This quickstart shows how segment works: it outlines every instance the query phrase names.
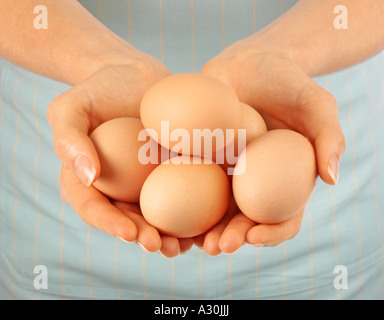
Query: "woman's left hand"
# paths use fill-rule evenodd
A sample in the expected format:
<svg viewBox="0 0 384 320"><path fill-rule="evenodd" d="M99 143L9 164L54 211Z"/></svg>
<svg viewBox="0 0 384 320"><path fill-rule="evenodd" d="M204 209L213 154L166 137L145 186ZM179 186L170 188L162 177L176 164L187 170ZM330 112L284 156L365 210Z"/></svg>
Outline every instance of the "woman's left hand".
<svg viewBox="0 0 384 320"><path fill-rule="evenodd" d="M339 163L345 149L345 139L338 118L338 109L336 101L332 94L325 90L310 78L291 57L291 48L275 46L267 46L255 36L236 42L210 61L202 68L201 72L216 77L233 88L241 101L251 106L263 116L268 129L286 128L299 132L308 138L315 148L318 171L320 177L327 184L333 185L337 183L339 171ZM282 223L274 225L257 224L247 218L239 211L235 211L228 215L216 226L204 235L199 237L195 240L196 244L203 247L206 252L213 255L222 252L234 252L245 242L256 246L273 246L292 238L299 232L304 210L294 217Z"/></svg>

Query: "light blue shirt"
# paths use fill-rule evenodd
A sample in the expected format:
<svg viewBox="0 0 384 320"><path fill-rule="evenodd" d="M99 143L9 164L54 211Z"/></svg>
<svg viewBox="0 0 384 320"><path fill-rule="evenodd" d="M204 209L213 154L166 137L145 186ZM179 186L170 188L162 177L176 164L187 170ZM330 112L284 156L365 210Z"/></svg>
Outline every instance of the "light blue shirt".
<svg viewBox="0 0 384 320"><path fill-rule="evenodd" d="M296 299L381 299L383 295L384 159L384 56L380 54L363 63L342 71L314 79L336 97L340 110L340 121L346 138L347 148L341 163L339 183L335 188L320 181L308 205L299 234L293 239L273 248L256 248L246 245L232 255L209 256L195 246L185 255L170 259L155 253L147 253L135 244L128 244L86 225L70 206L60 198L59 189L60 162L54 154L51 131L46 119L46 109L51 100L68 89L66 85L29 72L6 61L0 61L0 298L5 299ZM253 33L274 20L297 1L263 0L159 0L97 1L85 0L80 2L109 28L138 48L158 58L173 72L198 72L203 65L231 43Z"/></svg>

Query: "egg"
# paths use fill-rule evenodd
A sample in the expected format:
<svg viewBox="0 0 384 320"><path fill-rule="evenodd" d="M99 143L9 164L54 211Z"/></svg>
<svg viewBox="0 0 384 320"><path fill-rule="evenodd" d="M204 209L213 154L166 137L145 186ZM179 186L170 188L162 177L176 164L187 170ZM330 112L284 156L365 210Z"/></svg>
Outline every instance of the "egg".
<svg viewBox="0 0 384 320"><path fill-rule="evenodd" d="M291 218L304 208L316 185L317 173L315 153L312 144L302 135L294 131L285 129L278 129L269 131L250 142L242 152L236 165L232 183L233 194L238 207L248 218L259 223L268 224L275 224Z"/></svg>
<svg viewBox="0 0 384 320"><path fill-rule="evenodd" d="M127 117L123 117L110 120L103 123L99 126L89 135L95 147L100 161L101 170L100 174L93 186L109 197L115 200L127 202L139 202L141 188L146 178L160 163L161 148L145 131L140 119ZM140 132L145 137L139 138Z"/></svg>
<svg viewBox="0 0 384 320"><path fill-rule="evenodd" d="M143 216L147 222L158 229L161 233L181 238L193 237L205 232L217 224L224 215L228 207L231 193L229 182L224 172L219 165L213 162L207 163L200 158L183 155L179 155L168 160L158 166L147 178L142 188L140 198L140 206Z"/></svg>
<svg viewBox="0 0 384 320"><path fill-rule="evenodd" d="M242 116L241 121L238 132L235 139L231 142L222 150L215 152L213 156L213 160L220 165L230 178L232 177L233 171L240 153L245 147L249 143L253 140L266 132L267 132L267 127L261 115L252 107L245 103L239 102L242 110Z"/></svg>
<svg viewBox="0 0 384 320"><path fill-rule="evenodd" d="M265 122L261 115L252 107L245 103L242 102L240 103L242 111L242 118L240 128L246 129L246 145L250 142L261 135L267 132L267 127ZM243 150L241 148L240 152Z"/></svg>
<svg viewBox="0 0 384 320"><path fill-rule="evenodd" d="M241 108L235 91L223 82L213 77L204 74L194 73L181 73L169 76L157 82L149 88L143 97L140 108L140 117L144 126L155 140L165 147L179 154L212 156L212 152L223 148L235 138L227 138L226 131L232 129L236 133L241 121Z"/></svg>

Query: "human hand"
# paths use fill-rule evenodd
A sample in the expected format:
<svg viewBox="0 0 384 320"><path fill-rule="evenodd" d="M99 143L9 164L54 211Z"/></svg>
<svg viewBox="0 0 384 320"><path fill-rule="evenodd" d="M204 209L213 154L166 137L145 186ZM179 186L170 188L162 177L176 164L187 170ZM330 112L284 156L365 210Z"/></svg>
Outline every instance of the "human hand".
<svg viewBox="0 0 384 320"><path fill-rule="evenodd" d="M220 222L207 232L194 238L194 244L204 250L204 252L212 256L222 253L230 254L236 252L240 247L246 243L256 247L273 247L296 236L300 229L304 212L304 208L297 215L283 222L276 224L260 224L248 218L241 212L232 197L230 205L225 215Z"/></svg>
<svg viewBox="0 0 384 320"><path fill-rule="evenodd" d="M253 36L233 44L209 62L202 68L201 72L218 78L234 88L240 100L256 109L264 118L268 129L288 128L299 132L308 138L315 148L318 172L322 180L328 184L333 185L337 183L339 168L339 163L345 148L345 141L339 121L337 104L333 96L313 81L290 56L290 51L286 48L262 46ZM294 218L277 225L255 225L242 214L236 214L231 218L224 220L215 228L205 235L205 240L210 246L209 252L227 251L232 252L241 245L243 239L253 245L275 245L295 236L300 228L303 212L299 212ZM236 235L237 242L229 243L229 233ZM205 249L209 245L204 244Z"/></svg>
<svg viewBox="0 0 384 320"><path fill-rule="evenodd" d="M139 108L142 96L152 84L170 74L169 70L157 60L143 53L135 52L127 62L102 68L92 75L53 100L49 106L47 116L52 129L55 152L63 163L61 178L61 192L64 199L71 204L74 209L87 224L127 241L136 241L149 252L159 251L165 256L173 256L188 249L187 241L161 235L143 219L137 205L113 202L92 186L92 182L96 180L100 172L100 165L97 153L89 137L91 131L104 122L114 118L123 117L139 117Z"/></svg>
<svg viewBox="0 0 384 320"><path fill-rule="evenodd" d="M300 229L303 216L305 210L301 210L300 213L285 221L277 224L259 224L249 219L240 211L234 215L228 215L213 228L203 235L198 236L194 240L195 245L203 249L208 254L214 256L223 253L230 254L235 252L243 245L247 243L255 247L273 247L295 237L298 233Z"/></svg>

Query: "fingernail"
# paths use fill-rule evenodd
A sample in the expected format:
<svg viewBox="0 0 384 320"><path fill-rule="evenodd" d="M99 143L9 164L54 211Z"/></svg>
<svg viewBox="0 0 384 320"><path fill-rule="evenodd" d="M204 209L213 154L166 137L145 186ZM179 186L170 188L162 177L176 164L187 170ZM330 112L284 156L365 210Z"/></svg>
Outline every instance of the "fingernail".
<svg viewBox="0 0 384 320"><path fill-rule="evenodd" d="M222 250L222 253L229 256L236 253L239 249L240 248L236 249L235 251L231 252L223 252Z"/></svg>
<svg viewBox="0 0 384 320"><path fill-rule="evenodd" d="M266 245L262 243L258 243L258 244L251 245L254 247L265 247Z"/></svg>
<svg viewBox="0 0 384 320"><path fill-rule="evenodd" d="M334 154L332 154L329 159L328 168L328 172L332 179L333 180L333 184L336 185L338 181L339 173L339 162L338 157Z"/></svg>
<svg viewBox="0 0 384 320"><path fill-rule="evenodd" d="M90 186L95 178L96 170L92 165L88 158L86 156L82 155L78 155L75 159L74 164L75 173L82 183L87 186Z"/></svg>
<svg viewBox="0 0 384 320"><path fill-rule="evenodd" d="M145 251L149 253L150 251L145 248L140 242L136 241L137 244Z"/></svg>
<svg viewBox="0 0 384 320"><path fill-rule="evenodd" d="M130 241L126 240L123 238L119 236L115 235L115 237L124 242L129 243L133 243Z"/></svg>
<svg viewBox="0 0 384 320"><path fill-rule="evenodd" d="M162 257L167 258L160 250L157 251Z"/></svg>

